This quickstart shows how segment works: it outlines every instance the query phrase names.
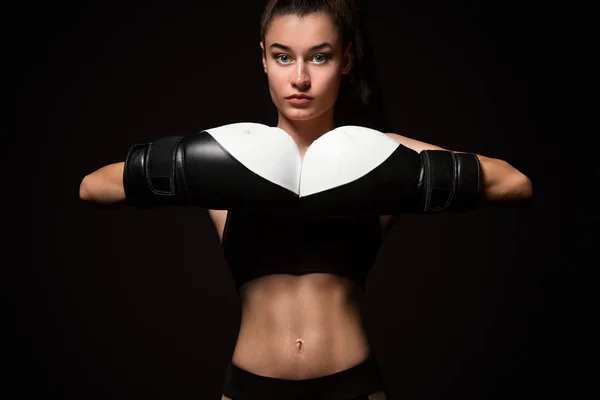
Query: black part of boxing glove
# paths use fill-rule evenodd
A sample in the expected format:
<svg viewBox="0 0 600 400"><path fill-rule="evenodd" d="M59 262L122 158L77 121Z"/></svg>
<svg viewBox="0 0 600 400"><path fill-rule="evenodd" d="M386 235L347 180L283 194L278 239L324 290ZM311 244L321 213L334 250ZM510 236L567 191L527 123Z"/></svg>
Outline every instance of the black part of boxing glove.
<svg viewBox="0 0 600 400"><path fill-rule="evenodd" d="M419 189L421 193L421 200L420 211L427 213L447 210L458 211L465 211L473 209L477 206L480 200L480 163L478 158L475 154L467 153L458 153L442 150L422 150L421 154L421 171L419 179Z"/></svg>
<svg viewBox="0 0 600 400"><path fill-rule="evenodd" d="M179 144L185 138L181 136L169 136L161 138L149 143L133 145L128 152L125 162L123 181L127 204L142 208L148 208L160 205L174 205L185 204L187 197L183 173L177 171L177 165L181 166L181 150Z"/></svg>
<svg viewBox="0 0 600 400"><path fill-rule="evenodd" d="M265 177L251 170L238 160L211 135L204 131L186 138L183 143L183 156L185 164L185 177L186 191L189 195L188 204L211 209L241 210L262 213L285 213L295 212L298 207L298 194L274 183Z"/></svg>
<svg viewBox="0 0 600 400"><path fill-rule="evenodd" d="M250 170L237 159L207 132L185 136L176 136L163 137L150 143L133 145L126 156L123 180L127 204L139 208L150 208L160 206L191 205L212 209L244 210L257 212L282 213L293 212L298 203L298 195L274 183Z"/></svg>

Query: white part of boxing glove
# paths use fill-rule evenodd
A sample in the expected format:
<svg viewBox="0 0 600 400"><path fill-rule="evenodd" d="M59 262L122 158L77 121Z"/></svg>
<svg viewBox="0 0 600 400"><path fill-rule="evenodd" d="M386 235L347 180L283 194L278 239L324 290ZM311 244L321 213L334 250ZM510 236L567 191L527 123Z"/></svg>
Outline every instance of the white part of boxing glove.
<svg viewBox="0 0 600 400"><path fill-rule="evenodd" d="M352 182L364 176L382 164L399 146L398 142L379 131L364 127L356 126L342 126L329 131L314 141L308 149L302 166L299 193L300 198L338 187Z"/></svg>
<svg viewBox="0 0 600 400"><path fill-rule="evenodd" d="M234 158L247 168L259 176L272 182L297 194L300 180L301 166L301 156L293 139L282 129L256 123L235 123L205 130L209 134Z"/></svg>

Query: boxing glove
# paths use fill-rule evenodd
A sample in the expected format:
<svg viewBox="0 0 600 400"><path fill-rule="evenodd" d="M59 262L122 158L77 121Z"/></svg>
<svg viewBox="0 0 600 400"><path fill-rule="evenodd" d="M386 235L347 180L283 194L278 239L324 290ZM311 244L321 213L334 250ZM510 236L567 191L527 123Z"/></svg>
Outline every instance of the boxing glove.
<svg viewBox="0 0 600 400"><path fill-rule="evenodd" d="M192 205L213 209L241 210L272 213L303 213L315 215L395 214L442 211L447 209L464 210L475 207L479 196L479 162L474 154L427 150L418 153L402 145L381 132L368 128L356 126L344 126L336 128L315 140L307 150L303 161L294 140L282 129L254 123L237 123L205 130L197 134L161 138L150 143L133 145L127 154L123 178L127 203L137 207L151 207L165 205Z"/></svg>

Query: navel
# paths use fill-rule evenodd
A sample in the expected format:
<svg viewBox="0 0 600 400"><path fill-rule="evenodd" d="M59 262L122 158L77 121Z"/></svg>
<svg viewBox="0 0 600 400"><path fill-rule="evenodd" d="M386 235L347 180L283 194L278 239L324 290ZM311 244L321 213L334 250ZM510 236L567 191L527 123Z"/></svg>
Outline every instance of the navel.
<svg viewBox="0 0 600 400"><path fill-rule="evenodd" d="M301 352L303 344L303 340L304 339L300 338L296 340L296 345L298 352Z"/></svg>

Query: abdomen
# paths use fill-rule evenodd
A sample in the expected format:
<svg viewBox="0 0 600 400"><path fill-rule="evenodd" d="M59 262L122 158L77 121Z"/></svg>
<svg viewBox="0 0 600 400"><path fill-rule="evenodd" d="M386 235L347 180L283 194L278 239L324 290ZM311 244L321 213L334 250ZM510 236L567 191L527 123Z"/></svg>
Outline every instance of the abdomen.
<svg viewBox="0 0 600 400"><path fill-rule="evenodd" d="M242 313L241 325L232 361L236 365L255 374L283 379L307 379L332 374L351 367L365 360L370 352L360 312L360 290L357 284L346 278L325 273L316 273L298 276L281 274L265 276L249 282L241 287Z"/></svg>

